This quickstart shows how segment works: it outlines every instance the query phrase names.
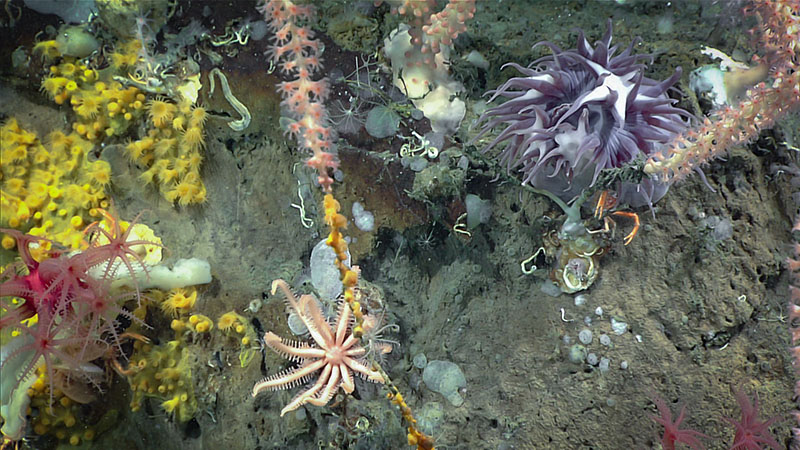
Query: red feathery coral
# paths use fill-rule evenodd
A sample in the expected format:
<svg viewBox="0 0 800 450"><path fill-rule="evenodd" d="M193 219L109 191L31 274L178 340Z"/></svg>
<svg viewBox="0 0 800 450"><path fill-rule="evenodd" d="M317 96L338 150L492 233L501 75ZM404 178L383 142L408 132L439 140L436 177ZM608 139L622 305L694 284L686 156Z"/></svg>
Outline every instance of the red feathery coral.
<svg viewBox="0 0 800 450"><path fill-rule="evenodd" d="M779 450L783 448L769 432L769 426L778 421L779 417L772 417L764 422L758 421L758 397L756 393L753 404L742 390L736 390L735 395L740 407L742 416L740 422L730 418L724 418L735 427L735 435L731 450L761 450L764 444L776 450Z"/></svg>
<svg viewBox="0 0 800 450"><path fill-rule="evenodd" d="M695 430L685 429L680 429L681 422L684 420L686 407L682 406L677 418L673 422L670 408L662 398L655 396L652 400L659 410L660 416L650 416L654 421L660 424L665 428L661 440L663 450L674 450L677 443L683 443L694 449L703 449L705 448L699 438L708 438L708 436Z"/></svg>

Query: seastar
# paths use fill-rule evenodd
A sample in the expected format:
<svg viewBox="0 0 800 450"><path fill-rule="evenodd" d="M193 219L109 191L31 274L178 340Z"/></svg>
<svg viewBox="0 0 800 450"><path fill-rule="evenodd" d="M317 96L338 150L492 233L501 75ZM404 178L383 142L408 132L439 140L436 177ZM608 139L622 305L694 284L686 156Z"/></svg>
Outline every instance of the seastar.
<svg viewBox="0 0 800 450"><path fill-rule="evenodd" d="M271 332L267 332L264 337L265 344L278 354L290 360L301 363L298 367L291 368L266 378L254 385L253 392L254 397L263 390L276 390L289 389L312 378L314 374L321 371L315 383L300 393L281 410L281 416L307 403L318 406L325 406L341 386L346 393L351 394L355 387L352 373L357 373L372 382L384 383L384 379L380 373L369 368L365 358L367 351L352 333L352 324L350 307L344 302L340 306L334 329L324 316L316 300L310 295L302 295L298 300L284 281L279 279L272 282L272 295L279 289L285 294L288 303L307 328L313 340L313 345L305 342L297 342L284 339Z"/></svg>

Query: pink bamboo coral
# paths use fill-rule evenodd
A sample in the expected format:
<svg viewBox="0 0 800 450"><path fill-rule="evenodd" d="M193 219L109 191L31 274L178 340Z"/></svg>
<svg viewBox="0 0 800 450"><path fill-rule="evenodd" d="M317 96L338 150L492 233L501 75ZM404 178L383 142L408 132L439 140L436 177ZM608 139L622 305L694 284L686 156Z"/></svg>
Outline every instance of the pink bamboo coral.
<svg viewBox="0 0 800 450"><path fill-rule="evenodd" d="M705 118L702 124L678 136L667 149L650 156L644 168L645 172L659 177L664 181L673 182L681 179L701 165L722 154L732 147L746 143L755 138L761 130L771 128L775 121L800 104L800 3L795 0L760 0L752 3L745 11L758 17L760 25L756 32L761 35L759 46L762 55L754 57L754 62L768 68L771 76L769 81L762 81L747 91L743 99L736 105L726 107L714 113L712 118Z"/></svg>
<svg viewBox="0 0 800 450"><path fill-rule="evenodd" d="M274 62L279 65L282 73L293 78L279 84L279 91L283 99L282 105L288 110L291 121L287 127L287 133L296 138L301 148L312 153L306 164L318 170L318 181L326 192L330 192L333 180L328 171L338 168L338 161L331 151L331 129L328 124L328 116L324 103L328 93L328 84L326 79L312 80L313 75L320 67L321 49L311 30L297 24L298 20L308 20L313 12L312 7L297 5L291 0L265 0L259 8L271 30L275 33L269 54Z"/></svg>

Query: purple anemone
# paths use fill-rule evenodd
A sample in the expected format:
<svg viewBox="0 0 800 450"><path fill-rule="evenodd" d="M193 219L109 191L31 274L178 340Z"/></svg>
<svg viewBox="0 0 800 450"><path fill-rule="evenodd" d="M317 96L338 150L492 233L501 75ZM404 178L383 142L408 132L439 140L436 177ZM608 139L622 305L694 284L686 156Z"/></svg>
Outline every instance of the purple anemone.
<svg viewBox="0 0 800 450"><path fill-rule="evenodd" d="M505 102L486 111L478 120L483 126L476 139L500 125L507 127L486 147L485 152L503 141L505 146L500 155L500 161L509 171L518 167L523 176L522 183L550 191L564 200L572 199L584 189L595 183L601 170L620 167L643 154L648 156L687 127L686 118L692 115L673 105L677 102L665 94L681 76L680 67L665 81L657 81L644 76L645 65L640 62L653 57L647 54L632 55L636 40L618 55L614 55L618 46L611 46L612 33L610 20L604 37L592 48L581 30L576 49L562 50L550 42L541 42L533 46L546 45L554 52L524 67L514 63L505 64L517 69L523 76L511 78L492 93L491 102L499 97L507 98ZM667 187L650 178L636 184L623 182L617 189L620 200L635 206L654 203L666 192Z"/></svg>

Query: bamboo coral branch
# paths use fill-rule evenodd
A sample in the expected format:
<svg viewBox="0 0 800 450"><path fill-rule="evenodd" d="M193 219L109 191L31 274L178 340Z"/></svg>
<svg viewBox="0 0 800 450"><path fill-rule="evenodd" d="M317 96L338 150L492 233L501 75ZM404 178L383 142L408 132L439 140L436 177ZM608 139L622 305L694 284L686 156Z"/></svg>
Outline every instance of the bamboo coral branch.
<svg viewBox="0 0 800 450"><path fill-rule="evenodd" d="M364 316L360 303L355 299L354 289L358 281L358 269L349 267L345 264L348 246L341 232L347 225L347 219L339 213L340 205L331 192L333 180L327 172L338 167L338 162L334 154L328 151L331 147L331 135L324 103L328 93L328 85L325 79L314 81L310 77L320 66L320 48L311 31L296 24L297 19L309 19L312 13L311 7L297 5L291 0L265 0L259 9L270 27L275 33L271 53L274 61L280 65L282 72L297 78L280 84L279 88L283 99L282 105L288 109L294 121L289 126L287 132L297 138L301 148L312 151L313 155L306 164L317 169L319 182L326 193L324 199L325 221L330 230L326 242L336 253L335 265L339 269L341 282L344 288L344 298L356 321L352 335L363 341L364 331ZM399 407L407 425L409 445L416 445L419 450L433 450L433 440L418 429L410 408L405 402L399 390L371 354L368 354L372 369L380 373L389 391L388 398Z"/></svg>
<svg viewBox="0 0 800 450"><path fill-rule="evenodd" d="M746 11L757 15L760 21L760 45L763 55L753 59L758 63L771 69L772 76L769 82L761 82L747 91L744 98L737 105L719 110L713 115L713 119L705 118L702 124L678 136L665 151L654 154L645 164L644 171L667 182L678 181L709 160L722 154L734 146L744 144L755 138L761 130L772 127L775 121L800 104L800 19L800 3L796 0L755 0Z"/></svg>
<svg viewBox="0 0 800 450"><path fill-rule="evenodd" d="M331 192L333 180L328 171L338 168L338 161L335 155L330 151L332 146L332 135L324 102L328 94L328 84L326 79L312 80L312 76L320 67L321 47L310 29L298 25L298 21L311 19L314 10L309 6L296 5L292 0L265 0L259 8L271 30L275 32L272 46L269 52L274 62L281 68L281 72L294 78L279 85L279 91L283 99L281 104L287 109L292 120L287 128L286 133L295 137L300 148L313 154L305 164L318 170L318 181L325 192Z"/></svg>
<svg viewBox="0 0 800 450"><path fill-rule="evenodd" d="M336 259L335 263L340 272L340 276L344 289L344 298L357 321L352 334L362 341L364 333L364 321L363 312L360 304L355 298L354 289L358 281L358 270L347 266L345 262L347 258L347 243L344 239L340 230L346 227L346 218L339 213L340 205L331 193L324 196L325 221L331 230L326 242L336 253ZM407 425L407 439L409 445L416 446L418 450L434 450L434 440L425 434L418 428L410 407L406 403L399 389L375 359L371 352L368 357L373 369L381 374L385 385L390 390L386 397L401 410L401 414Z"/></svg>

